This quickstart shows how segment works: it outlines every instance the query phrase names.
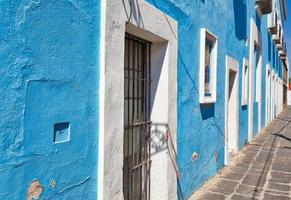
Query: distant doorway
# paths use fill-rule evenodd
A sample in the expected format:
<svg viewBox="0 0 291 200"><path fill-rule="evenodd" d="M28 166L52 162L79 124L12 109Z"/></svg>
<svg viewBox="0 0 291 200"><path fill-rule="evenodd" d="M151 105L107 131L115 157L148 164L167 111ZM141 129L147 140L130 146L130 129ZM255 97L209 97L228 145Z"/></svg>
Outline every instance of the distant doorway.
<svg viewBox="0 0 291 200"><path fill-rule="evenodd" d="M225 164L228 164L231 160L233 156L233 155L237 154L238 150L238 107L239 103L238 98L238 93L239 89L238 84L238 62L232 58L228 56L226 58L226 74L225 97L225 150Z"/></svg>
<svg viewBox="0 0 291 200"><path fill-rule="evenodd" d="M269 65L267 65L266 70L267 68L266 77L266 121L265 125L267 125L271 120L271 73Z"/></svg>

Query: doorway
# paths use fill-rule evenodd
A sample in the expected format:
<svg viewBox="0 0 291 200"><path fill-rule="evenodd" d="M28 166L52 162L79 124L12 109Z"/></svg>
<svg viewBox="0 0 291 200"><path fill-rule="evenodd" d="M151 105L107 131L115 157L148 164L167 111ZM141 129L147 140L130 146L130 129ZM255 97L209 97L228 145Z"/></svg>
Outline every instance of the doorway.
<svg viewBox="0 0 291 200"><path fill-rule="evenodd" d="M238 107L239 103L238 98L239 85L238 80L238 62L234 59L228 56L226 58L226 73L225 96L225 149L225 164L228 164L231 160L234 155L237 154L238 150Z"/></svg>
<svg viewBox="0 0 291 200"><path fill-rule="evenodd" d="M266 100L265 111L266 111L265 114L265 126L270 122L271 110L270 112L271 104L271 76L270 65L268 65L270 64L266 65L266 97L265 95Z"/></svg>
<svg viewBox="0 0 291 200"><path fill-rule="evenodd" d="M151 72L150 59L151 43L142 39L136 37L126 33L125 40L125 53L124 62L125 66L124 71L124 131L123 154L123 192L125 200L150 200L150 178L151 156L151 148L150 144L151 140L150 100L151 80Z"/></svg>

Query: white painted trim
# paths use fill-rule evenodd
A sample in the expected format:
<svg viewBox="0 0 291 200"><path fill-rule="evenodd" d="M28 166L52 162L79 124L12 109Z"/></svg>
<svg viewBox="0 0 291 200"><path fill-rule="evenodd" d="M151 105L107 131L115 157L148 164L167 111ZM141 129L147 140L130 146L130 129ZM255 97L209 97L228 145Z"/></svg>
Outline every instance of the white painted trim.
<svg viewBox="0 0 291 200"><path fill-rule="evenodd" d="M258 105L258 132L260 132L262 127L262 122L261 124L262 118L262 87L262 74L263 76L262 69L262 51L260 48L259 55L258 69L256 73L257 78L255 79L258 79L258 87L256 88L257 96L256 94Z"/></svg>
<svg viewBox="0 0 291 200"><path fill-rule="evenodd" d="M271 71L271 116L270 120L272 121L274 118L275 112L274 114L275 110L274 111L275 103L275 73L273 68Z"/></svg>
<svg viewBox="0 0 291 200"><path fill-rule="evenodd" d="M248 60L244 58L243 60L242 75L242 104L243 106L248 104L248 96L249 94L248 95L249 88L248 90L249 81L249 77L250 71L249 62ZM245 74L245 68L247 68L246 76Z"/></svg>
<svg viewBox="0 0 291 200"><path fill-rule="evenodd" d="M104 120L105 92L105 50L106 52L105 42L106 34L105 36L106 28L106 6L108 1L104 0L102 1L101 1L100 30L100 52L99 50L100 59L99 64L100 62L99 83L99 133L98 152L98 156L97 177L97 199L102 200L100 199L104 199L104 163L104 155L105 157L104 151L105 147L104 146Z"/></svg>
<svg viewBox="0 0 291 200"><path fill-rule="evenodd" d="M218 40L217 36L212 33L203 27L201 30L200 37L200 59L199 80L199 102L202 103L212 103L216 102L216 94L217 74L217 56ZM205 77L205 47L206 39L210 40L214 44L213 49L211 53L211 61L212 59L211 66L211 76L210 74L211 82L210 80L211 86L211 97L205 97L204 85Z"/></svg>
<svg viewBox="0 0 291 200"><path fill-rule="evenodd" d="M239 62L231 57L230 56L226 56L225 73L225 138L225 159L224 161L226 166L229 163L228 152L229 135L228 128L228 110L229 82L229 71L230 69L236 72L236 78L235 82L237 89L236 87L237 93L237 97L236 102L237 100L236 106L237 104L236 111L236 121L235 146L235 152L233 153L237 154L238 152L238 143L239 135L238 137L239 129L239 97L238 99L239 93Z"/></svg>
<svg viewBox="0 0 291 200"><path fill-rule="evenodd" d="M277 10L273 8L273 10L269 15L268 13L267 21L267 25L269 30L277 27L278 19L278 17Z"/></svg>
<svg viewBox="0 0 291 200"><path fill-rule="evenodd" d="M251 18L250 23L250 39L249 58L250 70L249 93L249 97L248 116L248 141L250 142L253 138L254 133L253 132L253 104L255 99L254 98L254 87L256 86L254 76L255 65L254 60L254 49L255 43L256 43L261 50L262 45L261 44L261 35L253 18ZM258 118L258 123L260 123L261 119L260 120L261 113L260 115L261 110L260 108L258 114L259 120ZM262 52L261 52L259 60L261 66L262 55ZM261 106L259 101L259 103L259 109Z"/></svg>
<svg viewBox="0 0 291 200"><path fill-rule="evenodd" d="M282 26L282 24L281 19L280 21L278 17L277 29L277 33L273 35L272 34L272 38L273 42L275 40L280 40L281 39L281 35L283 31Z"/></svg>
<svg viewBox="0 0 291 200"><path fill-rule="evenodd" d="M255 73L256 75L255 85L256 87L256 92L255 96L256 98L256 102L261 102L262 90L262 55L261 55L262 53L260 49L258 49L257 53L259 53L259 57L258 66L254 66L256 71Z"/></svg>
<svg viewBox="0 0 291 200"><path fill-rule="evenodd" d="M280 108L279 103L279 76L277 71L276 73L276 79L275 77L276 83L276 87L275 85L276 89L276 94L275 92L276 96L276 118L278 116Z"/></svg>
<svg viewBox="0 0 291 200"><path fill-rule="evenodd" d="M270 66L268 63L266 66L266 85L265 102L265 127L270 121L270 110L271 94L270 96L271 92L270 88L271 82L271 73ZM268 71L269 73L269 78L268 75Z"/></svg>
<svg viewBox="0 0 291 200"><path fill-rule="evenodd" d="M124 49L125 33L127 32L150 41L155 44L167 43L167 55L165 57L167 65L169 79L167 91L168 91L168 115L167 122L172 135L174 145L176 148L176 132L177 120L176 116L177 110L177 48L178 26L176 21L145 1L143 0L136 0L133 4L127 1L106 0L106 8L105 45L105 49L101 49L105 52L104 77L105 84L104 91L104 117L102 133L104 136L103 154L104 158L103 182L98 184L103 184L103 197L99 200L116 199L123 199L123 142L124 122L123 120L124 114ZM162 182L163 186L160 189L159 194L155 194L151 193L151 195L157 195L166 194L165 198L172 200L177 199L177 193L176 174L166 149L163 153L163 159L158 162L164 164L164 174L168 175L162 178L168 180ZM152 183L160 183L158 179L153 179L152 175ZM156 164L152 161L152 166ZM151 196L153 200L156 197Z"/></svg>

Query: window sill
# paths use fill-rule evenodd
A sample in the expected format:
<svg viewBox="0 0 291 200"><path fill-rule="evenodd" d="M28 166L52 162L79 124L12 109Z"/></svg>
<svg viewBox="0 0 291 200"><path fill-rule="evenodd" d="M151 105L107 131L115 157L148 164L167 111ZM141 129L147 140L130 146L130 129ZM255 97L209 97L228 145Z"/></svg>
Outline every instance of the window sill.
<svg viewBox="0 0 291 200"><path fill-rule="evenodd" d="M209 104L217 102L215 101L217 100L213 97L205 97L200 100L200 104Z"/></svg>

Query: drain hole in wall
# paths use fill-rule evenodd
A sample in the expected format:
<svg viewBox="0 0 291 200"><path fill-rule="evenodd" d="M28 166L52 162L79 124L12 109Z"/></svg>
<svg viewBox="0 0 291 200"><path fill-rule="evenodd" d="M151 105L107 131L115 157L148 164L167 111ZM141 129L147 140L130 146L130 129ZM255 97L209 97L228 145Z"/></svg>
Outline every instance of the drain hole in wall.
<svg viewBox="0 0 291 200"><path fill-rule="evenodd" d="M68 122L61 122L63 123L58 123L54 124L54 143L59 143L68 142L70 139L70 123Z"/></svg>
<svg viewBox="0 0 291 200"><path fill-rule="evenodd" d="M193 161L197 160L198 156L197 152L194 152L191 157L192 161Z"/></svg>

